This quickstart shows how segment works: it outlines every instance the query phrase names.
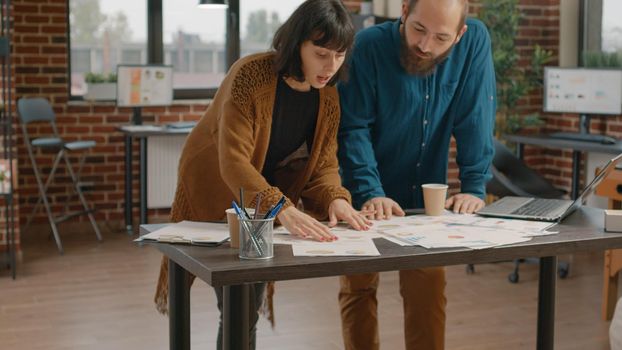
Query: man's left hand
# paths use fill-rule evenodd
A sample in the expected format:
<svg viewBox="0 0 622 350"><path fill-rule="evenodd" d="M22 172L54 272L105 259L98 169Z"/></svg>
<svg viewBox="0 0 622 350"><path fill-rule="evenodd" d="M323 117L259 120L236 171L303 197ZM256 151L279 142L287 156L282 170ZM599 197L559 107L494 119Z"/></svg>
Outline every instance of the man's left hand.
<svg viewBox="0 0 622 350"><path fill-rule="evenodd" d="M473 213L479 210L485 206L485 202L481 199L470 194L461 193L452 196L446 200L445 207L447 209L453 208L453 213L469 214Z"/></svg>

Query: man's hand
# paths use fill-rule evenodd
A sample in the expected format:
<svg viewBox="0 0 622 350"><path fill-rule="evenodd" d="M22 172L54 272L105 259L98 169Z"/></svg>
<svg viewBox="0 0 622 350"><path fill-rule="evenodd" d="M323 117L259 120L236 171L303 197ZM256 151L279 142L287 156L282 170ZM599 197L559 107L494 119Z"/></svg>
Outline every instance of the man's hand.
<svg viewBox="0 0 622 350"><path fill-rule="evenodd" d="M469 214L473 213L477 211L485 206L485 202L481 199L470 194L461 193L450 197L446 200L445 207L447 209L453 208L453 213Z"/></svg>
<svg viewBox="0 0 622 350"><path fill-rule="evenodd" d="M391 199L386 197L376 197L371 199L364 203L362 207L362 211L365 216L369 218L378 220L387 219L391 219L392 215L401 216L406 215L398 203Z"/></svg>
<svg viewBox="0 0 622 350"><path fill-rule="evenodd" d="M337 226L338 220L343 220L356 230L368 230L372 223L365 217L364 212L358 212L352 207L348 201L340 198L334 200L330 203L328 211L329 217L329 227Z"/></svg>

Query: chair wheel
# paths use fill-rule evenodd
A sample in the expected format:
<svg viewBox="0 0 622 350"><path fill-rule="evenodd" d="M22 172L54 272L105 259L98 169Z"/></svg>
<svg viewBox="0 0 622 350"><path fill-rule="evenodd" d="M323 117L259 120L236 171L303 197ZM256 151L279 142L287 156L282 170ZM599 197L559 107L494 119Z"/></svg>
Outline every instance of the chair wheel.
<svg viewBox="0 0 622 350"><path fill-rule="evenodd" d="M560 279L564 279L568 277L569 271L569 267L559 267L558 270L558 275Z"/></svg>
<svg viewBox="0 0 622 350"><path fill-rule="evenodd" d="M517 272L513 272L509 274L508 277L509 282L515 284L519 282L519 274Z"/></svg>
<svg viewBox="0 0 622 350"><path fill-rule="evenodd" d="M475 270L474 272L474 265L472 264L467 264L466 267L466 273L469 274L474 274Z"/></svg>

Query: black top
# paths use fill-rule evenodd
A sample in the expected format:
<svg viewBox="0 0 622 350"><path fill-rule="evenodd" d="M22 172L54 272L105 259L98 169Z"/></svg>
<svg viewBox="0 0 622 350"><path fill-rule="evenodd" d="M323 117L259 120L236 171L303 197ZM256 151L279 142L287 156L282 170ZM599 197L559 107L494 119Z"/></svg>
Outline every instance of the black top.
<svg viewBox="0 0 622 350"><path fill-rule="evenodd" d="M310 153L316 126L317 117L319 110L319 91L311 86L310 91L303 92L292 89L281 76L278 81L272 119L271 132L268 151L262 173L269 183L273 185L273 176L275 171L283 164L279 164L294 152L298 150L306 141L307 149Z"/></svg>

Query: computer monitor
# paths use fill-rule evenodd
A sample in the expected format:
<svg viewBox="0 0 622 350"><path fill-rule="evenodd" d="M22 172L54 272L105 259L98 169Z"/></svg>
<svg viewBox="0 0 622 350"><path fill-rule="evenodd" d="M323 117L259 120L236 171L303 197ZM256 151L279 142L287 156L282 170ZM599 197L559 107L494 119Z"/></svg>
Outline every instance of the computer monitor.
<svg viewBox="0 0 622 350"><path fill-rule="evenodd" d="M622 115L622 70L618 69L568 68L551 67L544 67L544 112L550 112L606 115Z"/></svg>
<svg viewBox="0 0 622 350"><path fill-rule="evenodd" d="M119 65L117 68L117 105L120 107L162 106L171 105L173 100L173 70L172 66L158 65Z"/></svg>

